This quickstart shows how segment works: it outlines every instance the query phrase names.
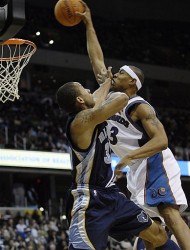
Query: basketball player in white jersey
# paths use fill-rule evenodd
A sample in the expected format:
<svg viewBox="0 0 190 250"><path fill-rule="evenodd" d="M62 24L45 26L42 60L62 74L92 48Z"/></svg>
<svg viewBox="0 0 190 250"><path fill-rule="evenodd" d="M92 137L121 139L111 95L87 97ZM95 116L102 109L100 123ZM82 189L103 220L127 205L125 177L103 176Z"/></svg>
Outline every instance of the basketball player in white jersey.
<svg viewBox="0 0 190 250"><path fill-rule="evenodd" d="M136 94L142 86L144 78L142 70L135 67L126 65L121 67L118 73L113 75L112 88L115 91L125 92L130 98L127 106L122 111L111 117L108 121L108 130L112 151L122 159L115 169L118 176L126 165L130 167L127 176L128 189L132 193L131 198L135 203L142 207L153 217L162 216L167 226L175 236L181 249L186 250L190 250L190 231L187 225L179 214L187 208L187 201L181 186L180 173L180 169L172 153L168 147L168 140L163 126L159 120L153 107L146 101ZM101 83L102 75L106 70L103 53L96 35L93 25L90 11L87 5L83 2L85 9L85 13L77 13L81 16L86 27L87 45L88 52L96 79ZM146 241L145 243L148 250L152 249Z"/></svg>

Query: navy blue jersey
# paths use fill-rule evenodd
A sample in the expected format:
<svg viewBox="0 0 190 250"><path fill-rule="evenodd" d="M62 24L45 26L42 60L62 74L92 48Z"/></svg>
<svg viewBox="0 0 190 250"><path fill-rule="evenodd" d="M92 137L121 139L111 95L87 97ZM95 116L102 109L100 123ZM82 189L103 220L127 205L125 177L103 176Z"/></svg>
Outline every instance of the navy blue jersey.
<svg viewBox="0 0 190 250"><path fill-rule="evenodd" d="M67 126L66 133L71 149L71 163L72 167L73 185L82 187L95 186L106 188L116 184L113 183L113 171L111 167L111 151L109 143L109 140L107 135L106 128L107 123L105 122L98 125L97 126L94 132L90 146L85 150L80 149L73 145L70 135L69 129L71 123L75 116L76 115L70 115L68 121Z"/></svg>
<svg viewBox="0 0 190 250"><path fill-rule="evenodd" d="M111 155L109 142L106 130L107 123L103 122L96 127L93 134L90 146L86 150L82 150L74 146L71 139L69 129L71 123L75 116L74 114L69 117L66 133L71 147L71 160L72 166L73 184L69 193L67 203L67 210L66 212L69 223L69 250L77 249L102 250L106 248L108 236L109 235L118 240L122 240L131 235L138 235L141 231L150 226L152 222L146 213L123 195L116 186L113 181L113 172L111 166Z"/></svg>

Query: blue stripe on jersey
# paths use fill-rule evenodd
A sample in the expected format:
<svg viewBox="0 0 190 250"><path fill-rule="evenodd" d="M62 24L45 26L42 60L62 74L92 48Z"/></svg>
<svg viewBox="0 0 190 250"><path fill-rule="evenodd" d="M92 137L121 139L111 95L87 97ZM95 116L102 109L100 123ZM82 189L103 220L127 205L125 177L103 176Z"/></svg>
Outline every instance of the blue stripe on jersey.
<svg viewBox="0 0 190 250"><path fill-rule="evenodd" d="M147 159L147 174L145 188L145 204L149 205L150 206L157 206L160 204L171 204L176 205L176 202L172 192L170 188L169 182L163 163L163 157L162 153L157 153Z"/></svg>

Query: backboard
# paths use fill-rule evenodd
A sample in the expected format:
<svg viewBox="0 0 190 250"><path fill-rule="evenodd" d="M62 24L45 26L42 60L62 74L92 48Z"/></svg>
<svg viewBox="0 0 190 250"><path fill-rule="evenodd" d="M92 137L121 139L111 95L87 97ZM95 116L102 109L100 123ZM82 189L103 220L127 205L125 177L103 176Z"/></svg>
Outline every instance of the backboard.
<svg viewBox="0 0 190 250"><path fill-rule="evenodd" d="M24 25L25 21L25 0L1 0L0 5L0 43L1 43L15 36Z"/></svg>

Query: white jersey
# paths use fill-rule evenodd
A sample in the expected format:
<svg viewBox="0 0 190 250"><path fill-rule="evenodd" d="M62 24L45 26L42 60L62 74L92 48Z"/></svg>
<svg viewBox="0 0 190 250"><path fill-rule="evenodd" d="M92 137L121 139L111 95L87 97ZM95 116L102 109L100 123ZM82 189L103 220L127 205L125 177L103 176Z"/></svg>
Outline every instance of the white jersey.
<svg viewBox="0 0 190 250"><path fill-rule="evenodd" d="M142 159L133 160L129 167L129 170L127 176L127 186L132 195L131 198L135 203L141 206L153 217L158 215L157 206L162 203L170 205L180 205L180 212L184 211L187 207L187 201L181 186L180 173L180 169L177 162L169 148L166 149L150 157ZM151 105L140 96L135 96L129 100L128 105L122 110L107 120L108 125L107 126L111 147L114 153L121 158L125 156L129 151L137 149L145 144L150 139L140 122L134 122L129 115L134 106L141 103L146 103L155 111Z"/></svg>
<svg viewBox="0 0 190 250"><path fill-rule="evenodd" d="M125 156L129 151L137 149L147 142L149 140L148 136L142 126L138 125L137 123L133 122L129 115L129 112L131 108L135 105L139 103L145 103L151 105L139 96L135 97L130 99L127 106L113 116L107 120L108 124L108 133L111 145L113 152L121 158ZM134 167L139 165L139 162L142 162L142 159L138 159L133 161L132 165L130 165L130 167Z"/></svg>

